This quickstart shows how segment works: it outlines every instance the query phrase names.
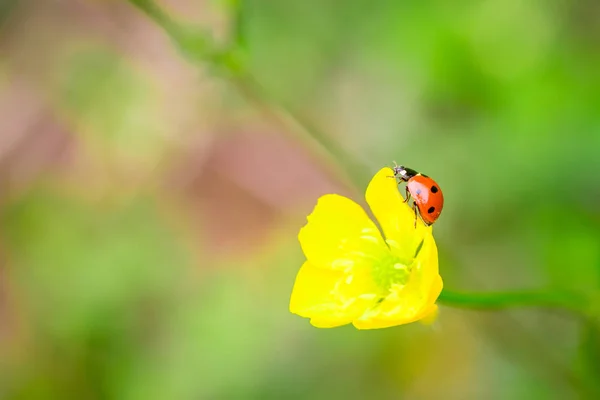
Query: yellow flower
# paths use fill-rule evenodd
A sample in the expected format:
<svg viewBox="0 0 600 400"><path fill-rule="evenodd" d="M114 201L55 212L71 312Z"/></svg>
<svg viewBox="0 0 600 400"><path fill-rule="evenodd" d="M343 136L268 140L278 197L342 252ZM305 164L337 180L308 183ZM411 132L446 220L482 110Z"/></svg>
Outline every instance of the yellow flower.
<svg viewBox="0 0 600 400"><path fill-rule="evenodd" d="M366 190L366 199L383 232L383 237L375 224L358 204L345 197L333 194L324 195L320 198L307 223L300 231L299 240L307 260L298 273L291 297L290 312L310 319L311 325L322 328L330 328L352 323L357 329L372 329L389 327L421 320L430 322L438 312L436 302L443 285L438 269L438 254L431 227L426 227L418 217L415 229L415 213L400 194L391 168L383 168L374 177Z"/></svg>

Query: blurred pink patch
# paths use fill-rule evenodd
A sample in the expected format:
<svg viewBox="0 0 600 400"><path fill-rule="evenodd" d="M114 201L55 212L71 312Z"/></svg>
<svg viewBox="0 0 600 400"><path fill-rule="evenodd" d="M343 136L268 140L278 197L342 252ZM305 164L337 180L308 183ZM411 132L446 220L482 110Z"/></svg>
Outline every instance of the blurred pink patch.
<svg viewBox="0 0 600 400"><path fill-rule="evenodd" d="M196 214L205 226L204 232L209 232L207 247L224 253L249 251L263 244L280 215L296 209L298 217L306 214L312 206L314 198L329 192L345 193L344 189L327 178L301 146L285 138L281 134L265 132L245 132L240 134L221 135L212 146L201 166L194 162L195 158L192 153L182 168L186 182L181 182L196 208ZM193 170L197 175L191 176Z"/></svg>

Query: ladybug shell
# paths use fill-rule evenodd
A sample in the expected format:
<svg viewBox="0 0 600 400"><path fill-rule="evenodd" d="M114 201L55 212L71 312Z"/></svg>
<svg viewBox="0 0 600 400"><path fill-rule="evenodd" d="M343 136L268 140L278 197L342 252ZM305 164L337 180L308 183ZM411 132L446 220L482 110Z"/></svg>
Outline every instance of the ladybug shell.
<svg viewBox="0 0 600 400"><path fill-rule="evenodd" d="M416 205L423 220L427 225L431 225L437 220L443 209L444 200L442 192L438 185L433 179L419 174L412 177L408 180L407 185L408 190Z"/></svg>

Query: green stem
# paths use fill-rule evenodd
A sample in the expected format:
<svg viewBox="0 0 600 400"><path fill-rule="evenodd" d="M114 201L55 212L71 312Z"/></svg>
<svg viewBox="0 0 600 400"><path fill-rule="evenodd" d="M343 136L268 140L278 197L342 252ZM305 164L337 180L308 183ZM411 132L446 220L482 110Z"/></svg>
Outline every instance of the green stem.
<svg viewBox="0 0 600 400"><path fill-rule="evenodd" d="M218 48L210 36L204 31L200 29L185 26L174 19L161 7L153 0L127 0L140 10L155 23L161 27L175 44L185 57L190 58L197 62L200 61L207 61L213 66L221 67L221 64L227 61L222 55Z"/></svg>
<svg viewBox="0 0 600 400"><path fill-rule="evenodd" d="M175 40L179 39L180 25L167 14L161 7L156 4L154 0L129 0L130 3L145 13L153 22L157 24L167 32L169 36Z"/></svg>
<svg viewBox="0 0 600 400"><path fill-rule="evenodd" d="M235 48L235 43L246 43L239 37L242 33L241 21L237 21L234 28L233 47L226 50L218 49L214 41L203 32L186 30L152 0L129 0L130 3L138 8L165 31L178 48L188 57L196 61L202 61L226 74L228 80L247 101L253 104L264 113L266 117L278 125L283 126L286 132L293 134L311 148L311 152L325 160L325 164L336 170L330 172L346 183L350 188L363 187L369 180L373 172L362 162L341 147L328 135L319 129L305 117L291 107L284 104L280 101L275 101L268 92L236 58L239 49ZM234 4L237 12L241 13L243 8L241 0ZM358 177L360 185L356 185L350 177ZM341 162L337 163L331 163L332 157ZM235 18L241 19L242 15ZM343 164L343 168L338 167Z"/></svg>
<svg viewBox="0 0 600 400"><path fill-rule="evenodd" d="M583 307L586 303L585 299L581 296L574 293L565 292L543 291L518 291L487 293L470 293L458 292L444 289L438 299L439 303L448 306L484 310L495 310L519 307L535 307L561 309L572 312L586 319L590 316L586 311L589 307Z"/></svg>

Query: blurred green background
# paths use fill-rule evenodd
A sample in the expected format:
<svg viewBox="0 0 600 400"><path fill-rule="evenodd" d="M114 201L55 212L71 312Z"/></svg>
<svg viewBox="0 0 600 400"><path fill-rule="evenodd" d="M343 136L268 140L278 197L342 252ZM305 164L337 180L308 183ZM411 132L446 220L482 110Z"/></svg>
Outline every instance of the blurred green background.
<svg viewBox="0 0 600 400"><path fill-rule="evenodd" d="M320 331L288 311L289 295L303 256L295 236L321 194L336 192L363 202L364 189L373 173L395 160L434 177L444 190L446 206L434 229L440 252L440 269L447 289L482 291L534 289L571 290L593 300L600 296L600 3L592 0L382 1L164 0L159 4L193 31L203 30L225 47L233 36L239 63L247 68L261 89L259 99L244 94L243 85L201 60L197 42L186 58L160 27L132 5L120 0L1 0L0 11L0 399L552 399L599 398L600 336L565 313L532 309L482 312L443 307L433 328L416 324L376 331L358 331L351 327ZM325 150L293 122L276 113L282 105L300 117L302 123L325 132Z"/></svg>

